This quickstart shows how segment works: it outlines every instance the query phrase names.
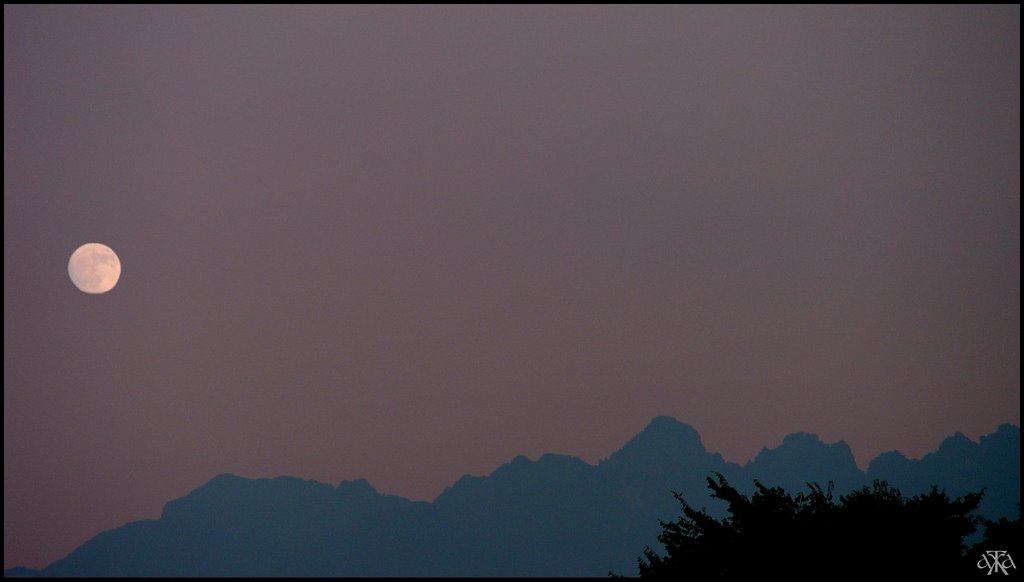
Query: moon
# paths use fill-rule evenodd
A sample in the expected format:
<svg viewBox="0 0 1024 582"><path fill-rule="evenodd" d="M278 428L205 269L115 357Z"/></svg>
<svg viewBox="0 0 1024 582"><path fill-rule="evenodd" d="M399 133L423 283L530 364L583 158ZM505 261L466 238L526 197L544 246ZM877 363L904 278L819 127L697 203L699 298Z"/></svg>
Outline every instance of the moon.
<svg viewBox="0 0 1024 582"><path fill-rule="evenodd" d="M77 248L71 256L68 265L68 273L75 286L83 292L91 294L101 294L110 291L118 282L121 272L121 264L119 258L110 247L99 243L86 243Z"/></svg>

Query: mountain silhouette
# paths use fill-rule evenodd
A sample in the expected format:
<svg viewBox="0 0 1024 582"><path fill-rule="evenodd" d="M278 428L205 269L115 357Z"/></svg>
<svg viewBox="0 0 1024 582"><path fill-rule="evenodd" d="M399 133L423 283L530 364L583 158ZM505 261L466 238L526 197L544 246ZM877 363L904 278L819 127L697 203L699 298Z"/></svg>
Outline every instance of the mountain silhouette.
<svg viewBox="0 0 1024 582"><path fill-rule="evenodd" d="M896 487L908 492L926 491L932 484L943 486L949 495L957 496L985 488L985 494L979 506L979 512L986 517L1013 516L1019 514L1020 489L1020 427L1003 423L995 433L982 436L977 444L959 432L945 439L937 450L917 460L910 460L895 451L881 454L870 463L866 475L869 480L881 479Z"/></svg>
<svg viewBox="0 0 1024 582"><path fill-rule="evenodd" d="M797 491L805 488L806 483L821 480L821 475L828 475L828 479L834 482L837 491L848 491L870 482L857 466L852 452L844 440L827 446L816 435L807 433L795 433L785 437L782 445L774 449L763 449L746 467L746 478L742 484L744 488L755 479L772 486L780 486L789 491Z"/></svg>
<svg viewBox="0 0 1024 582"><path fill-rule="evenodd" d="M680 508L669 491L679 492L692 506L721 514L726 509L707 495L706 478L717 471L733 482L753 489L753 480L798 491L808 482L834 482L837 495L882 478L908 495L925 492L934 484L955 495L987 488L980 513L987 518L1019 516L1020 428L1005 424L976 443L958 433L946 439L936 451L914 461L897 452L883 453L861 472L845 442L825 444L814 434L798 433L787 436L779 447L763 450L745 466L731 463L705 449L696 430L670 417L659 417L617 451L593 466L570 455L545 454L535 461L519 455L487 476L464 476L432 502L416 502L376 491L364 478L332 485L290 477L257 480L222 474L183 497L167 503L159 519L133 522L100 534L40 571L15 567L4 572L7 576L604 576L608 571L631 572L645 543L656 548L660 522L677 517Z"/></svg>

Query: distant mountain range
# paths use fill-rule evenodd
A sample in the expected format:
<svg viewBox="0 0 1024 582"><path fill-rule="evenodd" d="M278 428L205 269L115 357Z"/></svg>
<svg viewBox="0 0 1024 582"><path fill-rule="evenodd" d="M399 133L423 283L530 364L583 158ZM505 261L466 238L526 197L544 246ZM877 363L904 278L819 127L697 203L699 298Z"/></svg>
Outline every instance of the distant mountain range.
<svg viewBox="0 0 1024 582"><path fill-rule="evenodd" d="M722 516L725 503L709 498L705 479L716 471L742 491L752 492L754 479L793 492L806 490L806 482L833 483L838 494L882 478L908 495L927 491L934 483L952 496L986 488L979 512L989 518L1020 516L1020 428L1005 424L976 443L958 433L946 439L935 452L913 461L896 452L881 454L862 472L845 442L826 445L815 434L799 433L787 436L779 447L763 450L745 466L731 463L705 449L696 430L670 417L658 417L619 450L595 466L570 456L547 454L534 461L520 455L485 477L465 475L432 502L417 502L377 492L366 480L343 481L338 487L298 478L248 479L226 474L165 505L160 519L136 521L102 533L39 572L22 567L4 571L7 576L604 576L610 571L632 576L645 543L658 550L659 521L677 518L681 509L669 491L679 491L690 504Z"/></svg>

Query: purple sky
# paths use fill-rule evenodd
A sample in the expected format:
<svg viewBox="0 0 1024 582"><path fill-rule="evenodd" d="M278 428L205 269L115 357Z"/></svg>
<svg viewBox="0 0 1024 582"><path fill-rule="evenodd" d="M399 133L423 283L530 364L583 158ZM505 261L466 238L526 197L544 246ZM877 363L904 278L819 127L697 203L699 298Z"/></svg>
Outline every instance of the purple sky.
<svg viewBox="0 0 1024 582"><path fill-rule="evenodd" d="M800 429L850 443L861 465L887 449L919 457L956 430L975 438L1020 417L1020 7L612 7L114 7L4 6L4 565L44 566L106 528L158 515L163 503L226 471L255 478L288 474L330 483L364 476L383 492L430 500L464 473L485 474L518 454L568 453L596 463L657 415L671 415L696 427L708 448L740 463ZM66 275L69 255L86 241L111 245L124 263L119 285L105 296L80 293Z"/></svg>

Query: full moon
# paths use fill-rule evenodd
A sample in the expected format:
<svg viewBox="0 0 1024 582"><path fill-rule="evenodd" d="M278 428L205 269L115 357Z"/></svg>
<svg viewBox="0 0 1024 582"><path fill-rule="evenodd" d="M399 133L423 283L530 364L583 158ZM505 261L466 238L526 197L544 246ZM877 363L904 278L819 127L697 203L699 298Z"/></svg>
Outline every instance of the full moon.
<svg viewBox="0 0 1024 582"><path fill-rule="evenodd" d="M119 259L112 249L105 245L97 243L88 243L81 246L71 255L68 265L68 272L72 281L77 288L85 293L98 294L110 291L118 282L121 272L121 265Z"/></svg>

